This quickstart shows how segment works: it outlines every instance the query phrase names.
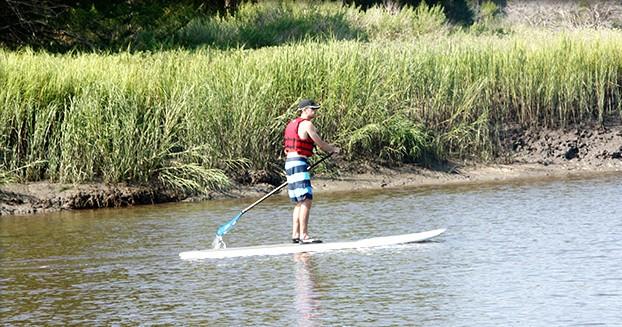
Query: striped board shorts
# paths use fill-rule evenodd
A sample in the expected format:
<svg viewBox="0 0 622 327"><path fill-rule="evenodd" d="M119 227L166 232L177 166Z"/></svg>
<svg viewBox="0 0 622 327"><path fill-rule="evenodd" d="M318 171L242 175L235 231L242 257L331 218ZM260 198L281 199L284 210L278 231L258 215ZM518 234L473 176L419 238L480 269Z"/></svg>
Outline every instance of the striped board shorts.
<svg viewBox="0 0 622 327"><path fill-rule="evenodd" d="M290 199L293 203L297 203L306 199L313 200L313 194L310 179L309 166L307 158L303 157L291 157L286 159L285 167L288 185L288 194Z"/></svg>

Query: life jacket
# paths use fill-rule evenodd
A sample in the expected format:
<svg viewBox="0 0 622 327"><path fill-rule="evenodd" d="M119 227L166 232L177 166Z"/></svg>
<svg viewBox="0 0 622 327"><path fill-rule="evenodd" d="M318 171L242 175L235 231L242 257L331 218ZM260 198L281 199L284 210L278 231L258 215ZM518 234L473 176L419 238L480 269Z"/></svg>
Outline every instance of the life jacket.
<svg viewBox="0 0 622 327"><path fill-rule="evenodd" d="M315 145L314 141L310 138L304 140L299 137L298 132L299 126L302 121L307 120L299 117L289 122L285 129L284 136L284 148L286 153L291 152L296 152L303 156L309 157L313 156L313 152Z"/></svg>

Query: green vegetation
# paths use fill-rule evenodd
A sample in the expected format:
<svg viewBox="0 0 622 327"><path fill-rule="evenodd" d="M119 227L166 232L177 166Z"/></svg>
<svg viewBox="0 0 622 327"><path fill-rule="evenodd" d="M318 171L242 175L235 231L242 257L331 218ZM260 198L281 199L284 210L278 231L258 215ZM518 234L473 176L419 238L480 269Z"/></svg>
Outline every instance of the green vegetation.
<svg viewBox="0 0 622 327"><path fill-rule="evenodd" d="M220 47L240 43L254 47L266 44L275 44L309 38L322 39L333 37L337 39L367 37L366 31L358 29L354 21L366 11L384 12L374 18L384 25L389 24L389 31L403 34L402 29L408 31L411 27L409 8L425 4L426 0L396 0L388 2L383 0L306 0L302 1L280 0L261 1L251 0L143 0L121 1L87 0L76 1L70 0L38 1L7 0L0 2L0 44L13 49L26 45L39 49L58 52L73 50L137 51L171 49L183 46L197 47L206 43ZM480 1L472 0L427 0L428 4L435 5L436 10L447 15L451 22L470 23L473 17L473 8ZM388 5L389 12L397 17L393 19L378 7ZM502 3L506 0L495 0Z"/></svg>
<svg viewBox="0 0 622 327"><path fill-rule="evenodd" d="M223 49L239 47L250 48L257 48L310 41L351 40L367 41L410 40L422 35L431 33L444 34L448 31L441 6L430 7L424 4L416 8L406 7L393 13L385 7L373 7L363 12L355 7L344 7L337 3L327 3L321 6L307 3L267 2L254 5L242 5L234 16L228 15L223 17L217 16L192 20L185 28L181 29L173 42L190 48L207 45Z"/></svg>
<svg viewBox="0 0 622 327"><path fill-rule="evenodd" d="M317 122L324 137L341 145L348 160L381 160L385 162L426 162L451 157L487 160L497 155L499 136L509 126L537 127L541 126L562 127L589 121L603 122L610 115L621 115L622 33L612 30L579 30L554 33L528 30L500 34L495 28L451 32L434 8L406 9L394 15L377 8L363 13L347 7L335 15L345 18L351 31L365 31L365 39L355 33L345 38L330 18L333 11L319 8L311 15L328 15L320 33L304 23L305 7L276 6L269 10L290 10L294 18L288 28L299 26L302 32L287 34L274 43L277 29L269 19L279 15L253 16L268 9L242 7L238 20L202 21L189 24L180 34L183 41L195 37L213 41L215 47L244 44L256 50L207 48L134 53L54 55L30 50L0 52L0 170L0 180L9 175L28 182L45 179L63 182L152 183L193 193L226 186L229 178L244 170L264 170L272 173L281 171L281 137L286 122L296 115L294 104L302 97L313 97L322 103ZM257 36L243 27L261 23L262 36Z"/></svg>

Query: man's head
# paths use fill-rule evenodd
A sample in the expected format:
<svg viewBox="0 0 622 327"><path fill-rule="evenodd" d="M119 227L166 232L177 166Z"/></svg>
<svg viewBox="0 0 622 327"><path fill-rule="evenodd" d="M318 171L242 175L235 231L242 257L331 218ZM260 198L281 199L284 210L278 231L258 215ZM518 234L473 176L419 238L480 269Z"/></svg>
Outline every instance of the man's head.
<svg viewBox="0 0 622 327"><path fill-rule="evenodd" d="M301 117L310 118L314 118L315 114L315 111L320 108L320 105L315 102L314 100L308 99L304 99L299 102L298 106L298 110L301 111Z"/></svg>

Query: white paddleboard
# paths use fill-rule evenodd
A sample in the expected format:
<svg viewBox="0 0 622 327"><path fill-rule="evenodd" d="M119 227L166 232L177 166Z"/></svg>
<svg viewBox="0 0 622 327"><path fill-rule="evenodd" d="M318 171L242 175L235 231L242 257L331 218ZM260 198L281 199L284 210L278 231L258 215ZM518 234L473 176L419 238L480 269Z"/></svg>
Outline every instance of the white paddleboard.
<svg viewBox="0 0 622 327"><path fill-rule="evenodd" d="M290 254L304 252L321 252L333 250L364 248L410 243L423 241L439 235L447 229L437 229L429 231L417 233L364 239L356 241L326 243L300 244L280 244L264 246L258 246L205 250L183 252L179 254L180 258L184 260L213 259L252 256Z"/></svg>

